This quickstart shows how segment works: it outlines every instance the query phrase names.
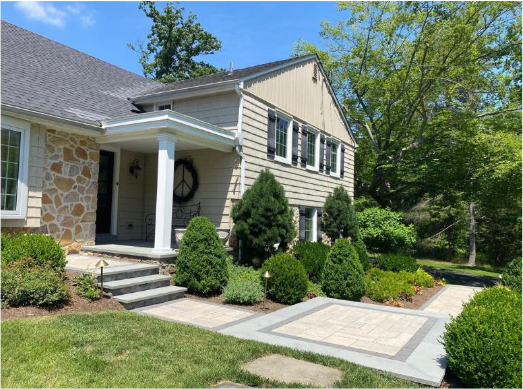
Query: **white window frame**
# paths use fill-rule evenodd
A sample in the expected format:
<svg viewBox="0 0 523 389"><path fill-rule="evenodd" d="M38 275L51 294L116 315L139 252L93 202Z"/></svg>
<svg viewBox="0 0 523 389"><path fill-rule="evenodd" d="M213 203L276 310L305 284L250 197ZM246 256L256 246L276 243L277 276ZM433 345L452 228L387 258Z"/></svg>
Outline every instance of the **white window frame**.
<svg viewBox="0 0 523 389"><path fill-rule="evenodd" d="M165 102L155 103L154 108L155 111L160 111L159 107L168 105L171 108L165 109L161 109L164 110L172 110L172 103L171 101L167 101Z"/></svg>
<svg viewBox="0 0 523 389"><path fill-rule="evenodd" d="M319 172L320 154L319 156L320 146L320 131L309 126L308 125L307 132L307 140L306 144L307 150L306 156L307 155L306 169L312 171ZM314 165L310 165L309 163L308 146L308 134L311 133L315 135L315 161Z"/></svg>
<svg viewBox="0 0 523 389"><path fill-rule="evenodd" d="M21 132L20 145L19 166L17 192L17 200L16 209L11 211L1 210L1 219L10 220L25 219L27 215L28 191L29 156L30 144L30 122L1 115L1 127L10 130Z"/></svg>
<svg viewBox="0 0 523 389"><path fill-rule="evenodd" d="M337 141L338 140L331 139L331 147L334 147L335 147L337 152L336 157L336 164L337 168L336 172L332 172L332 165L330 160L329 162L331 165L330 176L337 178L340 178L340 174L341 168L340 164L341 162L341 142ZM332 148L331 149L331 159L332 157Z"/></svg>
<svg viewBox="0 0 523 389"><path fill-rule="evenodd" d="M305 215L304 217L306 218L308 210L312 210L313 214L312 221L313 225L312 226L312 235L310 240L308 241L315 242L317 241L318 229L318 209L314 207L305 207ZM306 227L306 220L305 218L304 227L305 229ZM305 236L305 231L304 234Z"/></svg>
<svg viewBox="0 0 523 389"><path fill-rule="evenodd" d="M292 144L293 122L293 118L279 112L276 112L275 131L275 161L282 162L282 163L291 164L292 160ZM277 155L277 147L276 143L277 137L277 133L278 117L288 121L288 124L286 140L287 144L286 151L287 156L283 157Z"/></svg>

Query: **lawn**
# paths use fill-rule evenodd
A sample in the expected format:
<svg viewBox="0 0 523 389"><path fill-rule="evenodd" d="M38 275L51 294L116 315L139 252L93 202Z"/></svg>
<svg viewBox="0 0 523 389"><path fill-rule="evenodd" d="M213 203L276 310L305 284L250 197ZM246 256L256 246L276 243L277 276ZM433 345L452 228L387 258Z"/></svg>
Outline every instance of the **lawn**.
<svg viewBox="0 0 523 389"><path fill-rule="evenodd" d="M257 377L241 370L242 364L267 354L277 353L337 368L344 372L343 379L338 383L337 387L414 387L418 385L380 372L333 358L226 336L194 327L160 320L125 311L112 311L9 320L2 323L1 352L2 374L2 387L209 387L224 379L251 386L278 387L289 386Z"/></svg>
<svg viewBox="0 0 523 389"><path fill-rule="evenodd" d="M489 266L482 266L470 267L466 265L436 260L426 259L417 259L417 263L421 266L424 266L432 268L452 271L458 273L460 273L497 278L501 272L498 270Z"/></svg>

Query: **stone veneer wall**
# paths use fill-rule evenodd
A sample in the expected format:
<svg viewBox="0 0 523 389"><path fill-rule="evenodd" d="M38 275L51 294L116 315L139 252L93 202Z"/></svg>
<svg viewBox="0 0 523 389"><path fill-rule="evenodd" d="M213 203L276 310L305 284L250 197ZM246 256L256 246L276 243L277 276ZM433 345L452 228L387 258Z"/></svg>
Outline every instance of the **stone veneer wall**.
<svg viewBox="0 0 523 389"><path fill-rule="evenodd" d="M95 225L96 218L99 156L99 144L95 143L94 138L48 129L46 133L44 168L44 178L42 196L42 216L40 232L53 236L63 247L76 243L90 244L94 243L96 230Z"/></svg>

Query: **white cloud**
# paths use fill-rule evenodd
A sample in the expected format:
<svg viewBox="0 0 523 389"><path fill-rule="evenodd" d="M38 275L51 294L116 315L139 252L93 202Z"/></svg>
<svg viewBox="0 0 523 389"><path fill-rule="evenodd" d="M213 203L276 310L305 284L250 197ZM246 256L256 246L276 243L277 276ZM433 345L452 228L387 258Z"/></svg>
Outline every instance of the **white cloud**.
<svg viewBox="0 0 523 389"><path fill-rule="evenodd" d="M93 12L87 8L84 4L78 3L70 3L61 8L50 3L34 1L20 1L15 3L15 7L24 14L27 18L49 24L59 27L63 27L70 20L74 21L76 19L81 23L83 27L87 27L96 23Z"/></svg>
<svg viewBox="0 0 523 389"><path fill-rule="evenodd" d="M27 18L60 27L64 26L67 15L64 11L58 9L52 5L48 3L35 2L31 1L25 2L17 2L15 5L16 8L24 14Z"/></svg>

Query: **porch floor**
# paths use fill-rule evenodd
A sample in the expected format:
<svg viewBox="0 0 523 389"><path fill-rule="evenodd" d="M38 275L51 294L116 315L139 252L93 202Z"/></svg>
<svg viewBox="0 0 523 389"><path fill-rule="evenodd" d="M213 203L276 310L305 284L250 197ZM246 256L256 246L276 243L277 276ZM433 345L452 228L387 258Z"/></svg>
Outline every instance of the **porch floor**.
<svg viewBox="0 0 523 389"><path fill-rule="evenodd" d="M98 244L91 246L82 246L82 251L87 252L108 254L118 256L126 257L143 258L165 260L170 260L176 258L178 254L178 247L174 241L172 244L172 252L168 253L159 254L151 252L153 251L154 241L145 242L144 240L132 240L130 241L120 241L116 243ZM232 248L226 246L225 248L228 253L233 252Z"/></svg>

